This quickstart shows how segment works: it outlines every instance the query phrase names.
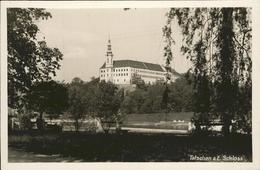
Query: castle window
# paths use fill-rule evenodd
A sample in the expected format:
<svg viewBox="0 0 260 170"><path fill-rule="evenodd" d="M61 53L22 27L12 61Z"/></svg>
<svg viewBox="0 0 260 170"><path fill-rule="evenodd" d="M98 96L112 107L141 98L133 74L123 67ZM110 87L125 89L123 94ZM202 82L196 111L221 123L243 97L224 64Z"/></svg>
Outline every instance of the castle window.
<svg viewBox="0 0 260 170"><path fill-rule="evenodd" d="M127 79L124 79L124 83L126 80Z"/></svg>

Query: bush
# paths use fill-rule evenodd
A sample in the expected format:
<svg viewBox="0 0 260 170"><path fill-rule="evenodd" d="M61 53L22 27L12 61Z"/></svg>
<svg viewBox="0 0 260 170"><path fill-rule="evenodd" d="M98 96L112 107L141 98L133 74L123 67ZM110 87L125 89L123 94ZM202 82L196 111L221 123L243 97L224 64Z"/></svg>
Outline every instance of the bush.
<svg viewBox="0 0 260 170"><path fill-rule="evenodd" d="M21 129L24 130L31 130L33 126L31 120L30 121L30 116L26 115L22 115L21 120L20 118Z"/></svg>

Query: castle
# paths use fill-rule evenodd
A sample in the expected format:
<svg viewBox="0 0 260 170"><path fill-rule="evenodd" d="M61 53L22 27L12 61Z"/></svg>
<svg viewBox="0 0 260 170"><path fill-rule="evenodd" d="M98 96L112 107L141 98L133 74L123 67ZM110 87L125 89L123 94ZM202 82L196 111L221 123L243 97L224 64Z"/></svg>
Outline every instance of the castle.
<svg viewBox="0 0 260 170"><path fill-rule="evenodd" d="M141 78L146 84L152 84L156 82L157 81L165 81L166 79L167 72L164 66L157 64L131 60L113 60L113 56L111 44L111 40L109 38L108 42L106 56L106 61L101 67L99 71L99 77L101 82L103 80L107 82L109 81L115 84L122 85L129 85L133 84L135 79L137 78ZM175 79L179 77L179 74L173 70L169 73L170 81L175 81Z"/></svg>

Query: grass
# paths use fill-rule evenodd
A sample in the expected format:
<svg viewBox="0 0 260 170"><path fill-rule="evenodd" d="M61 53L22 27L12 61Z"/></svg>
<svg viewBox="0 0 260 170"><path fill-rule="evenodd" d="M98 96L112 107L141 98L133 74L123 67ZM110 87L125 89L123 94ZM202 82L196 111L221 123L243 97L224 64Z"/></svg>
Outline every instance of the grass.
<svg viewBox="0 0 260 170"><path fill-rule="evenodd" d="M179 130L188 130L188 123L180 123L168 122L156 123L152 123L148 122L150 123L134 124L126 124L122 127L126 127L141 128L145 128L158 129L162 129Z"/></svg>
<svg viewBox="0 0 260 170"><path fill-rule="evenodd" d="M175 112L173 113L168 113L166 118L166 116L165 113L161 113L141 114L132 114L126 115L123 121L123 127L145 128L160 129L165 129L184 130L188 130L188 122L190 122L192 115L193 117L193 112ZM185 122L178 122L179 120ZM166 119L167 121L167 122L165 121Z"/></svg>
<svg viewBox="0 0 260 170"><path fill-rule="evenodd" d="M207 156L230 155L238 156L243 158L243 161L252 161L252 145L251 136L239 135L233 135L225 137L219 136L206 137L204 136L178 136L167 134L137 134L133 133L121 134L99 134L79 133L79 134L71 132L61 133L50 133L26 132L22 133L21 132L9 134L8 140L9 147L22 149L27 152L31 152L39 154L48 154L46 155L58 154L64 157L71 157L82 160L86 162L104 162L108 161L117 162L137 162L156 161L191 161L189 155Z"/></svg>
<svg viewBox="0 0 260 170"><path fill-rule="evenodd" d="M167 122L165 122L165 114L163 113L140 114L129 114L124 117L122 127L146 128L159 129L165 129L184 130L188 130L188 123L193 115L193 113L191 112L178 112L180 113L174 112L176 113L168 113L167 116ZM81 127L79 131L86 131L90 132L92 131L96 131L97 127L94 121L90 121L88 122L84 122ZM71 122L64 122L63 125L63 130L68 131L74 131L75 129L74 124ZM185 122L173 122L179 120L183 121ZM115 124L111 125L115 127Z"/></svg>
<svg viewBox="0 0 260 170"><path fill-rule="evenodd" d="M180 120L185 120L183 121L188 122L190 121L192 116L193 116L193 112L175 112L173 113L167 113L167 117L166 116L165 113L160 113L142 114L130 114L126 115L123 121L124 124L142 123L145 122L156 122L165 121L165 118L167 118L167 120L167 121Z"/></svg>

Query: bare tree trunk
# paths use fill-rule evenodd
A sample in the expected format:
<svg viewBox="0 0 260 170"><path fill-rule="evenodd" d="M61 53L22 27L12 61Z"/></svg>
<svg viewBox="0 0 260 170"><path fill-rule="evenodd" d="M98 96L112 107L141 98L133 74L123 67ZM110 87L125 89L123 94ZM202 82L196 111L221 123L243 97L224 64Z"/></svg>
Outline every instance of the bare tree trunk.
<svg viewBox="0 0 260 170"><path fill-rule="evenodd" d="M75 130L78 134L79 130L79 123L78 119L75 119L74 126L75 126Z"/></svg>
<svg viewBox="0 0 260 170"><path fill-rule="evenodd" d="M39 119L38 117L36 121L37 125L37 128L40 130L44 130L44 123L43 116L43 112L40 112L40 114Z"/></svg>

